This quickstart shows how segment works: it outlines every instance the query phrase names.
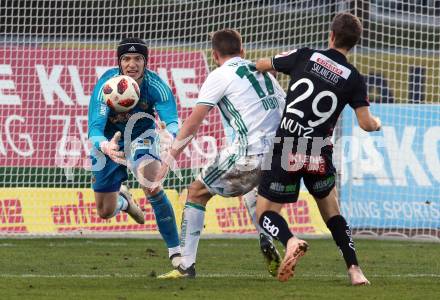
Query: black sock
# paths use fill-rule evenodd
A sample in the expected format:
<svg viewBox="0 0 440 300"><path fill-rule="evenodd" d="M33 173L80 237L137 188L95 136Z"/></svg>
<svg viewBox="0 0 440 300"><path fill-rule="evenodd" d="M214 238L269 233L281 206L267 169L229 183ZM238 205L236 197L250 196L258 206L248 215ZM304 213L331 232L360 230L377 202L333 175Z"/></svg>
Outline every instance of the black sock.
<svg viewBox="0 0 440 300"><path fill-rule="evenodd" d="M334 240L341 251L344 259L348 268L352 265L358 265L355 248L354 242L351 235L351 230L344 217L340 215L336 215L327 221L327 226L331 232Z"/></svg>
<svg viewBox="0 0 440 300"><path fill-rule="evenodd" d="M274 238L280 241L286 248L287 242L293 235L290 230L287 223L283 217L279 214L273 211L266 211L259 217L259 225L269 234Z"/></svg>

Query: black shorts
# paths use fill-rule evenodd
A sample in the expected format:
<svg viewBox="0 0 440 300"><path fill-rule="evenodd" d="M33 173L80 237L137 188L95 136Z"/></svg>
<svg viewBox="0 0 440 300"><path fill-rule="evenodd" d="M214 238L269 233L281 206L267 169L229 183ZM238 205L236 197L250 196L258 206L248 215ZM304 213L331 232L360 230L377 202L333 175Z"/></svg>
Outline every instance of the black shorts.
<svg viewBox="0 0 440 300"><path fill-rule="evenodd" d="M273 202L282 203L295 203L298 199L301 178L303 178L305 184L310 194L316 198L323 198L329 195L335 184L335 177L336 171L332 162L332 153L324 153L319 156L312 157L304 155L300 155L293 153L283 159L281 154L274 154L272 158L271 169L262 171L260 183L258 189L258 194Z"/></svg>

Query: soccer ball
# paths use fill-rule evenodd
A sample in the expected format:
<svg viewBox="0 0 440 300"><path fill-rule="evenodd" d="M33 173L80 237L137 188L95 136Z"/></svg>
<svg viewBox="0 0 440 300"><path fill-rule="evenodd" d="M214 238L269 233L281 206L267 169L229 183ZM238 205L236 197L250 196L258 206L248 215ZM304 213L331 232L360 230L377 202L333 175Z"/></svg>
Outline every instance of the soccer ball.
<svg viewBox="0 0 440 300"><path fill-rule="evenodd" d="M116 112L127 112L135 107L139 100L140 92L139 87L136 81L132 78L125 75L122 75L111 78L105 82L103 89L103 95L104 101L108 107L112 109Z"/></svg>

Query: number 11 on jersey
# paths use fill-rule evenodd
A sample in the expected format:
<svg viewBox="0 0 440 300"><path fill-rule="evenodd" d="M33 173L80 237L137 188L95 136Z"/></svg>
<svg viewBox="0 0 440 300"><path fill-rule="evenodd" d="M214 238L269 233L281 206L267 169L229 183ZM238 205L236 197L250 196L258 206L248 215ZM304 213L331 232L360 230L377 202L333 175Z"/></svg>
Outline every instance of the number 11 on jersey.
<svg viewBox="0 0 440 300"><path fill-rule="evenodd" d="M274 87L271 79L266 73L253 74L257 72L254 66L250 65L244 65L237 68L236 73L240 78L246 77L249 81L257 94L262 101L263 106L265 110L274 109L278 108L279 104L276 98L267 97L274 94ZM259 76L259 74L264 77L264 80L268 94L264 91L259 82L256 76Z"/></svg>

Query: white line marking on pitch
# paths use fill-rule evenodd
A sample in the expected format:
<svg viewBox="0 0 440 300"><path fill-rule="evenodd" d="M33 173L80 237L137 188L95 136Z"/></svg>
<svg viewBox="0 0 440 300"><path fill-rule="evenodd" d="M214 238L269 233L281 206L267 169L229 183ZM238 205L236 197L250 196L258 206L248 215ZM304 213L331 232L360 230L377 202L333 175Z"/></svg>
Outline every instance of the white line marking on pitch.
<svg viewBox="0 0 440 300"><path fill-rule="evenodd" d="M142 274L0 274L0 278L144 278L151 277L150 275ZM211 274L200 274L196 277L203 278L271 278L269 275L257 274L235 273L237 274L216 273ZM371 274L367 277L376 278L440 278L440 274ZM344 274L298 274L294 277L304 278L323 277L333 278L336 277L344 277L348 276Z"/></svg>

